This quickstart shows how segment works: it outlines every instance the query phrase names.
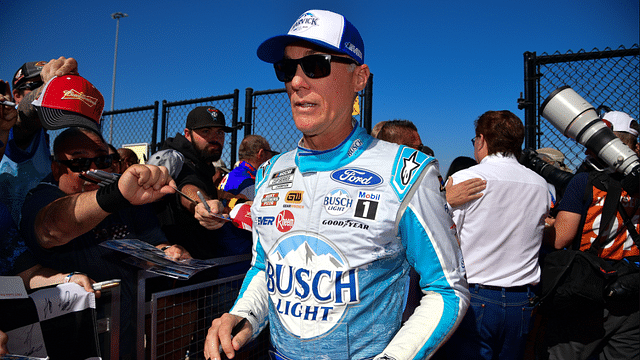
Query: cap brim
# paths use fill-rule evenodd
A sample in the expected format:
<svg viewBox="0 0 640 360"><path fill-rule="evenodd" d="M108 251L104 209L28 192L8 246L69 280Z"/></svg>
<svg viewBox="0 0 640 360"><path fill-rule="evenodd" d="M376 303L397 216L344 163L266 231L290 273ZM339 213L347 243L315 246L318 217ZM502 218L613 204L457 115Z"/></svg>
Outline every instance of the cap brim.
<svg viewBox="0 0 640 360"><path fill-rule="evenodd" d="M100 134L100 127L96 122L82 115L70 111L43 107L39 106L35 106L40 120L43 127L48 130L53 130L71 127L83 127L94 131Z"/></svg>
<svg viewBox="0 0 640 360"><path fill-rule="evenodd" d="M257 56L262 60L268 63L274 63L283 59L285 46L297 41L304 41L334 52L347 55L351 57L351 55L346 53L340 49L330 45L322 41L307 38L294 35L278 35L270 38L264 41L257 49Z"/></svg>
<svg viewBox="0 0 640 360"><path fill-rule="evenodd" d="M198 129L211 127L214 128L222 128L225 133L229 133L233 132L233 129L229 127L225 126L208 124L207 124L199 126L191 127L191 129Z"/></svg>

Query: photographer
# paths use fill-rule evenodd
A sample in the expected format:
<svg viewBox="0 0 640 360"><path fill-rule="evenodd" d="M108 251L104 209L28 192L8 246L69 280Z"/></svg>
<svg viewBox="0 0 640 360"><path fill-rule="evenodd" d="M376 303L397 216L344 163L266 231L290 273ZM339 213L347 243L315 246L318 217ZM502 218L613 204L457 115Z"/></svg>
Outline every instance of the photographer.
<svg viewBox="0 0 640 360"><path fill-rule="evenodd" d="M625 188L623 175L602 165L574 175L568 185L559 206L555 224L545 229L544 242L557 249L572 248L587 252L593 244L598 256L613 264L623 262L631 266L631 272L636 271L633 267L638 261L639 250L631 236L637 235L640 212L640 199L636 189L630 195ZM631 286L602 304L590 303L586 301L569 305L561 309L551 308L543 350L545 359L586 359L598 354L609 359L630 359L640 357L640 325L638 297L638 288ZM612 111L604 115L603 119L611 124L614 134L627 146L638 154L638 123L624 112ZM611 211L606 199L609 194L613 196ZM600 223L610 224L608 228L601 227ZM628 227L625 223L626 219L632 219ZM608 217L613 221L607 222Z"/></svg>

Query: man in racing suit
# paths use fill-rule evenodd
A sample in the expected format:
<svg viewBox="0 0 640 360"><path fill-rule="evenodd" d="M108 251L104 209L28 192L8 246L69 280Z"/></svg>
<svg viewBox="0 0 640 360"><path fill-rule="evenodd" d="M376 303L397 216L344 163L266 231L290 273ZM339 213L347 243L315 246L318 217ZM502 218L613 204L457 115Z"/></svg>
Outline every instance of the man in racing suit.
<svg viewBox="0 0 640 360"><path fill-rule="evenodd" d="M304 135L297 149L271 159L259 167L256 179L256 195L252 208L254 244L252 266L245 279L238 299L232 310L212 323L205 346L205 357L217 360L223 350L231 359L240 347L270 324L272 359L421 359L430 356L450 335L464 315L469 299L461 252L455 236L455 227L448 212L436 160L414 149L373 139L351 117L352 105L358 92L365 88L370 73L363 61L364 46L356 29L341 15L326 11L311 10L304 13L286 35L272 38L264 42L257 51L261 60L274 63L277 77L284 82L291 102L294 121ZM401 327L401 319L410 266L419 273L423 298L410 319ZM233 327L240 329L232 338Z"/></svg>

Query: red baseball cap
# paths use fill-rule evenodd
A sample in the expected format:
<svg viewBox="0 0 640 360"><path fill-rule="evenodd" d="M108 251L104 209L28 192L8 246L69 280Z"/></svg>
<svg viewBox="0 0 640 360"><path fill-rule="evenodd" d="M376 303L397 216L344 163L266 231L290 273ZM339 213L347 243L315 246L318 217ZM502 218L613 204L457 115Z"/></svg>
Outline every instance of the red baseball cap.
<svg viewBox="0 0 640 360"><path fill-rule="evenodd" d="M100 133L100 122L104 106L104 99L102 95L89 81L78 75L67 75L59 77L55 77L45 84L42 92L38 98L32 103L36 108L43 127L49 130L78 126L88 128Z"/></svg>

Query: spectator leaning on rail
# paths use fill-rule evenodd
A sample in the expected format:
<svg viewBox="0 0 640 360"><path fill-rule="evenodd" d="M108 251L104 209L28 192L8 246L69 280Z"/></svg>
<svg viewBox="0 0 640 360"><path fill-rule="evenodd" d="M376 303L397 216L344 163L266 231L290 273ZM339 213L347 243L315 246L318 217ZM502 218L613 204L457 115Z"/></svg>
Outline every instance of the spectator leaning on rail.
<svg viewBox="0 0 640 360"><path fill-rule="evenodd" d="M82 271L98 282L117 278L122 279L121 316L121 358L132 353L135 336L135 329L132 322L135 312L135 276L137 269L123 262L124 254L99 246L100 242L113 239L136 238L164 249L166 254L175 258L188 258L189 254L179 247L169 246L150 207L145 205L175 191L169 186L174 184L166 168L153 166L135 165L126 170L116 183L100 188L94 183L84 180L79 176L91 169L101 169L112 172L112 157L108 155L108 146L99 133L98 125L104 104L102 96L88 81L76 75L66 75L50 80L34 103L45 128L54 129L77 125L81 126L67 129L58 135L54 142L54 160L51 166L51 173L27 195L23 208L20 230L27 244L42 265L62 271Z"/></svg>
<svg viewBox="0 0 640 360"><path fill-rule="evenodd" d="M453 208L453 218L457 228L465 263L471 296L471 305L462 322L445 347L448 360L463 359L518 359L522 357L531 322L535 289L540 280L541 271L538 262L538 254L541 244L545 218L549 210L551 201L546 181L541 177L518 162L524 137L524 127L520 119L510 111L487 111L475 121L474 155L479 164L451 175L453 185L471 178L480 178L487 181L482 197Z"/></svg>
<svg viewBox="0 0 640 360"><path fill-rule="evenodd" d="M220 158L225 140L225 134L233 130L226 126L224 114L219 110L211 106L200 106L191 110L187 116L183 135L178 133L175 137L167 139L163 146L163 154L159 159L155 154L150 157L150 162L176 159L176 152L180 154L181 162L181 170L170 169L178 174L175 178L178 189L197 202L197 205L181 196L172 195L156 205L165 232L171 242L184 246L195 258L203 259L251 253L251 236L249 232L235 227L230 223L221 224L203 207L197 194L198 190L206 200L211 200L210 208L215 212L221 212L223 208L221 202L217 200L219 193L214 182L217 172L212 163ZM243 263L220 266L212 271L223 277L247 272L249 261ZM235 196L225 192L225 200L231 200ZM196 281L205 276L205 272L197 275ZM168 163L178 164L174 160Z"/></svg>
<svg viewBox="0 0 640 360"><path fill-rule="evenodd" d="M567 304L561 309L551 309L541 358L558 359L638 359L640 355L640 317L638 297L638 264L640 252L630 233L628 226L640 231L638 220L640 216L640 197L637 192L630 194L616 182L623 180L623 176L604 165L597 158L592 158L590 170L576 174L567 186L563 197L557 207L558 211L554 224L545 229L545 243L556 249L570 248L588 251L593 244L598 256L613 264L628 265L629 272L635 272L636 282L626 294L617 294L601 305L585 301ZM626 145L639 155L638 136L640 128L637 122L624 112L614 111L605 114L603 119L611 124L613 132ZM607 217L608 195L617 191L620 195ZM603 229L606 217L612 219L607 228ZM627 213L628 222L622 215L621 208ZM605 238L598 234L608 234Z"/></svg>
<svg viewBox="0 0 640 360"><path fill-rule="evenodd" d="M245 278L239 297L231 312L213 321L207 337L204 357L219 359L222 350L230 357L269 323L271 342L278 356L296 359L422 359L431 355L456 327L468 306L468 292L460 250L455 235L455 227L448 213L435 160L414 149L373 139L350 115L358 92L365 88L371 71L364 62L364 44L356 28L341 15L329 11L309 10L301 15L287 34L266 40L258 49L258 58L274 64L277 78L284 82L291 103L293 119L302 136L297 149L273 158L259 167L256 180L256 197L252 206L254 253L252 267ZM421 303L407 322L401 327L402 306L410 266L419 272L423 295ZM243 318L247 320L232 340L231 331Z"/></svg>

